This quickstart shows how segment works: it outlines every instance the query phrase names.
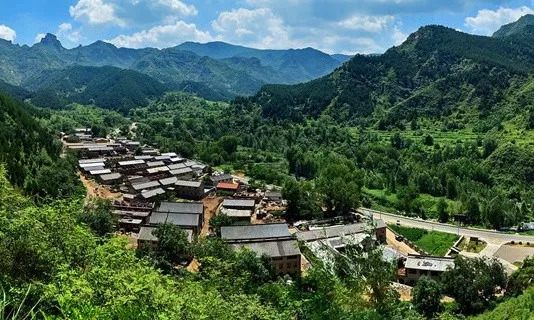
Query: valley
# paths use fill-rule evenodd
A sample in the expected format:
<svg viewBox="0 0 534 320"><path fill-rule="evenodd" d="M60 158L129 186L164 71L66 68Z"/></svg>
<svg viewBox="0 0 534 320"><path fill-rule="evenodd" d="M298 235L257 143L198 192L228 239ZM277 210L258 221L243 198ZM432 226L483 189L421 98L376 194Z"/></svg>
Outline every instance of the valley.
<svg viewBox="0 0 534 320"><path fill-rule="evenodd" d="M312 48L279 50L257 49L215 41L206 43L186 42L171 48L122 49L103 41L68 49L51 33L31 47L0 39L0 287L0 319L18 320L18 311L33 319L382 319L511 319L528 319L532 311L533 279L534 171L534 15L527 14L489 36L474 35L439 25L422 26L383 54L357 55L328 54Z"/></svg>

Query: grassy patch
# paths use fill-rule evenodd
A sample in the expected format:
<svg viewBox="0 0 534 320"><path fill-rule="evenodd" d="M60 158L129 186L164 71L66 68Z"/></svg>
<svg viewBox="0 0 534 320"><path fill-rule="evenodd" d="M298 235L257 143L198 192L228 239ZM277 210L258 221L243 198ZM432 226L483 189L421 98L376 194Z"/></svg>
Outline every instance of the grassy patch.
<svg viewBox="0 0 534 320"><path fill-rule="evenodd" d="M485 248L487 244L484 242L480 240L478 242L472 241L466 242L466 238L464 238L459 245L459 250L474 253L479 253Z"/></svg>
<svg viewBox="0 0 534 320"><path fill-rule="evenodd" d="M452 245L458 240L458 236L451 234L435 231L429 231L422 229L405 227L394 225L389 225L393 230L402 235L408 240L426 252L432 255L441 256L445 255Z"/></svg>

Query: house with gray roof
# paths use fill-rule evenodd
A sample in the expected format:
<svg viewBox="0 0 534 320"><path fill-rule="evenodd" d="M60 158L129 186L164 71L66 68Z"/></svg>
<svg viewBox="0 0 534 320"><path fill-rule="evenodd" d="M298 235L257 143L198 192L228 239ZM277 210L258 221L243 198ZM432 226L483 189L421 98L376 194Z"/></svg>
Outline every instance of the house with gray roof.
<svg viewBox="0 0 534 320"><path fill-rule="evenodd" d="M301 256L297 241L290 233L286 224L265 224L237 226L226 226L221 228L221 238L225 240L233 249L245 249L250 250L260 256L265 256L269 258L275 270L279 274L294 274L300 272L301 260Z"/></svg>
<svg viewBox="0 0 534 320"><path fill-rule="evenodd" d="M152 214L149 220L149 224L153 226L162 223L171 223L184 229L188 229L192 230L194 234L199 234L202 227L204 215L204 207L202 203L176 202L162 202L158 208Z"/></svg>
<svg viewBox="0 0 534 320"><path fill-rule="evenodd" d="M406 284L413 285L421 276L426 276L435 280L438 281L442 273L448 269L454 267L454 258L448 257L427 256L410 254L406 259L404 266L404 274L400 272L400 281Z"/></svg>
<svg viewBox="0 0 534 320"><path fill-rule="evenodd" d="M254 210L256 205L255 200L249 199L224 199L222 206L225 208L229 209L248 210Z"/></svg>

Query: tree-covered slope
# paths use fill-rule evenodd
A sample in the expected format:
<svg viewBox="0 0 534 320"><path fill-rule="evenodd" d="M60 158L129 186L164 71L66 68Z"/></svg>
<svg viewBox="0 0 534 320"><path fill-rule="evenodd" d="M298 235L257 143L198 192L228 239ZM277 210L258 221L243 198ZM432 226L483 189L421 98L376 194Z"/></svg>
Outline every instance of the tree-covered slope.
<svg viewBox="0 0 534 320"><path fill-rule="evenodd" d="M159 51L145 56L136 62L132 67L132 69L149 75L164 82L179 86L185 83L193 82L202 84L211 90L220 94L228 99L236 95L249 95L260 89L264 82L255 78L242 69L232 67L225 62L207 57L202 57L191 52L183 51L172 48Z"/></svg>
<svg viewBox="0 0 534 320"><path fill-rule="evenodd" d="M497 307L493 310L476 317L471 318L474 320L521 320L532 319L534 311L534 287L529 288L531 289L526 290L523 294L516 298L511 299L497 305Z"/></svg>
<svg viewBox="0 0 534 320"><path fill-rule="evenodd" d="M264 115L272 118L297 120L306 117L316 117L322 114L327 114L341 121L374 124L380 123L381 127L394 126L403 121L410 121L422 116L436 118L455 115L460 122L472 122L480 116L487 117L509 101L508 96L517 94L509 88L523 85L528 79L527 74L534 70L534 45L515 38L502 39L470 35L440 26L427 26L415 32L400 46L391 48L381 56L356 56L333 73L320 79L294 86L268 85L253 99L262 107ZM506 108L523 108L525 105L513 104Z"/></svg>
<svg viewBox="0 0 534 320"><path fill-rule="evenodd" d="M499 38L516 35L523 36L534 36L534 15L528 14L516 21L509 24L503 26L493 34L493 37L499 37Z"/></svg>
<svg viewBox="0 0 534 320"><path fill-rule="evenodd" d="M258 58L262 65L273 69L282 75L277 82L272 81L268 83L293 84L312 80L330 73L349 58L344 55L331 56L313 48L281 50L266 50L256 49L228 44L223 42L212 42L203 44L192 42L186 42L176 47L178 49L193 52L201 56L207 56L216 59L223 59L239 57L244 58Z"/></svg>
<svg viewBox="0 0 534 320"><path fill-rule="evenodd" d="M44 70L25 80L22 85L36 92L32 98L32 102L38 106L54 108L63 107L66 103L75 102L83 104L94 104L103 108L121 111L126 111L133 107L146 106L149 100L163 94L169 87L146 75L135 71L121 69L113 67L95 67L74 66L64 69L54 69Z"/></svg>
<svg viewBox="0 0 534 320"><path fill-rule="evenodd" d="M67 196L79 192L79 181L74 173L76 167L67 158L60 158L61 144L59 140L55 140L51 132L39 124L27 110L33 111L30 107L8 97L0 92L0 165L2 170L7 170L7 176L13 185L38 198L52 197L54 198Z"/></svg>
<svg viewBox="0 0 534 320"><path fill-rule="evenodd" d="M0 68L0 79L10 84L25 86L44 71L51 69L62 69L75 65L95 67L110 66L138 71L154 77L159 81L213 99L229 100L237 95L254 95L266 83L276 83L291 84L310 80L329 73L342 64L339 60L317 50L312 49L292 50L260 50L220 43L201 45L186 44L162 50L151 48L138 49L118 48L112 44L101 41L85 46L81 46L71 49L65 49L55 35L47 34L41 41L30 47L17 45L5 40L0 40L0 57L2 61ZM50 98L50 92L46 94Z"/></svg>

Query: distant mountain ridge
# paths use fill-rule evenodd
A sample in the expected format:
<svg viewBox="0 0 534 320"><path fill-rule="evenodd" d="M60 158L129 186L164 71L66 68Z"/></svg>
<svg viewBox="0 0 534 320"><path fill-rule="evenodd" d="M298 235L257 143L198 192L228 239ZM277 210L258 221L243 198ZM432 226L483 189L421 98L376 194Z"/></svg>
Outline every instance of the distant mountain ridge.
<svg viewBox="0 0 534 320"><path fill-rule="evenodd" d="M112 44L102 41L98 41L92 44L71 49L65 49L55 35L47 34L40 42L30 46L20 46L4 40L0 40L0 57L3 62L0 66L0 80L13 85L36 89L32 84L32 80L45 69L62 69L75 65L91 67L100 67L109 66L136 71L149 75L170 88L188 90L210 99L228 100L238 95L253 95L264 85L270 83L291 84L305 82L327 74L340 66L347 57L342 55L333 57L317 50L311 48L295 50L261 50L232 45L220 42L203 44L185 43L176 47L161 49L148 48L140 49L118 48Z"/></svg>

